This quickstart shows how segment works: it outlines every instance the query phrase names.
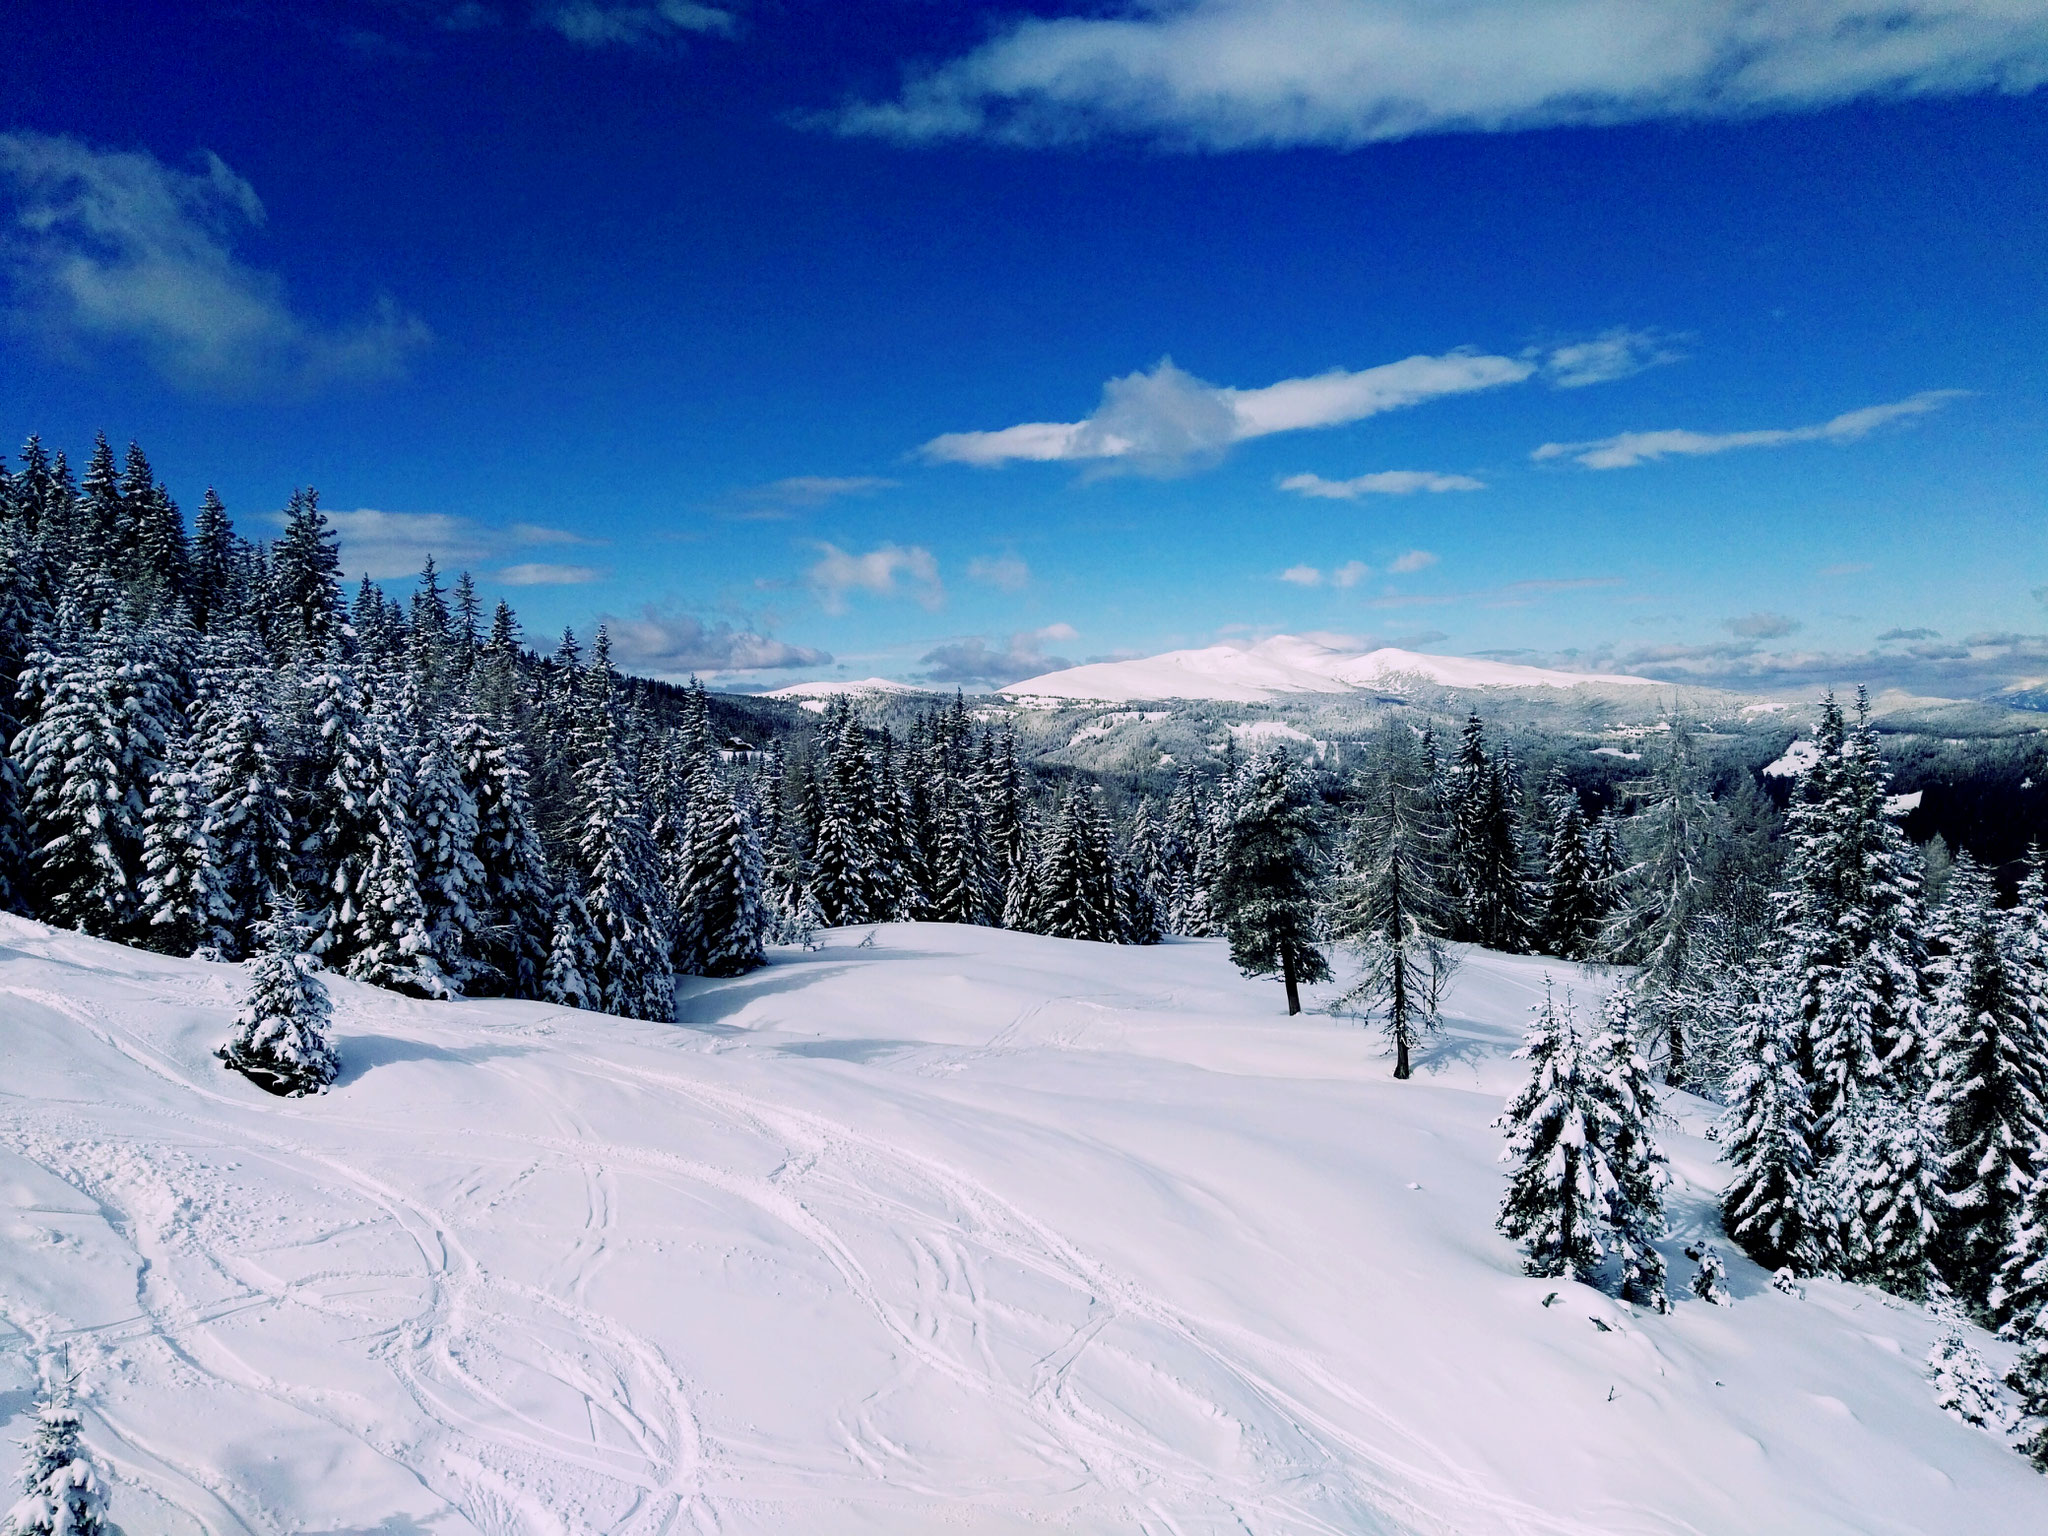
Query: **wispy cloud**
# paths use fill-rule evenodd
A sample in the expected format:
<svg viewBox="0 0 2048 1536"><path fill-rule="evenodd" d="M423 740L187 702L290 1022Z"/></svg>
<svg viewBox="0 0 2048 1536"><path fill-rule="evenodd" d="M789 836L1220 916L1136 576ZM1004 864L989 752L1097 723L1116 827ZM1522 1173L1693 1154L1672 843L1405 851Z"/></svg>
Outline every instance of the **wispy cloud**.
<svg viewBox="0 0 2048 1536"><path fill-rule="evenodd" d="M711 624L670 604L647 604L635 616L599 615L610 632L615 660L626 670L674 680L691 674L771 670L827 665L834 659L825 651L790 644L752 629L739 628L724 620Z"/></svg>
<svg viewBox="0 0 2048 1536"><path fill-rule="evenodd" d="M1018 591L1029 585L1031 572L1027 562L1015 556L1007 555L998 557L984 557L971 560L966 571L971 580L1006 591Z"/></svg>
<svg viewBox="0 0 2048 1536"><path fill-rule="evenodd" d="M1046 653L1045 646L1077 639L1077 631L1063 622L1015 634L1002 643L994 646L983 636L971 636L943 643L925 654L919 663L927 668L921 679L929 683L963 685L980 683L995 687L1073 665L1067 658Z"/></svg>
<svg viewBox="0 0 2048 1536"><path fill-rule="evenodd" d="M788 517L795 512L819 508L842 498L871 496L895 487L900 483L894 479L872 476L793 476L750 488L739 495L745 508L732 515L738 520L770 520Z"/></svg>
<svg viewBox="0 0 2048 1536"><path fill-rule="evenodd" d="M402 374L409 358L430 340L424 323L386 297L361 321L329 326L304 318L292 307L281 278L240 261L233 248L236 235L265 223L265 209L253 188L215 155L205 152L192 172L168 167L146 152L99 150L70 137L0 133L0 192L12 203L13 222L1 238L17 318L63 351L113 343L133 345L156 371L179 387L239 391L268 386L311 387L339 381L374 381Z"/></svg>
<svg viewBox="0 0 2048 1536"><path fill-rule="evenodd" d="M1675 347L1675 340L1656 331L1616 328L1584 341L1553 347L1544 360L1544 371L1550 382L1560 388L1576 388L1621 380L1658 365L1681 361L1685 355Z"/></svg>
<svg viewBox="0 0 2048 1536"><path fill-rule="evenodd" d="M2048 79L2048 14L2019 0L1776 0L1771 4L1615 4L1610 0L1470 0L1451 6L1400 0L1125 0L1105 14L1015 20L964 56L913 70L894 100L850 104L827 120L840 133L914 141L976 137L1037 146L1120 136L1193 151L1307 143L1352 146L1419 135L1812 110L1843 101L2029 89Z"/></svg>
<svg viewBox="0 0 2048 1536"><path fill-rule="evenodd" d="M1440 557L1433 553L1419 549L1409 551L1399 556L1389 565L1388 570L1394 574L1407 574L1419 571L1438 564Z"/></svg>
<svg viewBox="0 0 2048 1536"><path fill-rule="evenodd" d="M681 0L656 0L652 3L616 3L612 0L566 0L538 6L535 16L536 23L578 45L589 48L620 47L642 50L657 48L689 35L732 36L737 22L731 11Z"/></svg>
<svg viewBox="0 0 2048 1536"><path fill-rule="evenodd" d="M1939 638L1939 631L1924 627L1913 627L1909 628L1894 628L1877 635L1879 643L1905 641L1925 641Z"/></svg>
<svg viewBox="0 0 2048 1536"><path fill-rule="evenodd" d="M1781 613L1760 611L1724 620L1722 626L1740 638L1757 640L1787 637L1804 627L1801 621Z"/></svg>
<svg viewBox="0 0 2048 1536"><path fill-rule="evenodd" d="M527 562L504 567L496 572L497 579L508 586L573 585L587 584L602 579L607 573L601 568L583 565L536 562Z"/></svg>
<svg viewBox="0 0 2048 1536"><path fill-rule="evenodd" d="M1673 455L1701 456L1748 448L1765 448L1812 442L1846 443L1861 439L1885 425L1926 415L1969 393L1958 390L1925 390L1901 401L1849 411L1822 423L1792 428L1764 429L1714 434L1681 429L1626 433L1589 442L1543 444L1530 455L1539 462L1567 457L1588 468L1603 470L1632 467Z"/></svg>
<svg viewBox="0 0 2048 1536"><path fill-rule="evenodd" d="M1460 350L1440 355L1419 355L1358 371L1337 369L1249 390L1211 385L1163 359L1151 370L1108 381L1093 415L1076 422L1033 422L995 430L948 433L926 442L921 451L926 460L992 467L1014 461L1095 461L1162 475L1216 458L1234 443L1277 433L1337 426L1433 399L1520 383L1538 371L1535 361Z"/></svg>
<svg viewBox="0 0 2048 1536"><path fill-rule="evenodd" d="M885 544L864 554L854 554L829 543L818 543L819 557L807 572L807 581L822 607L831 614L845 612L848 595L857 592L882 597L909 596L930 610L942 606L944 593L935 556L926 547Z"/></svg>
<svg viewBox="0 0 2048 1536"><path fill-rule="evenodd" d="M1313 473L1299 473L1278 480L1278 488L1311 498L1338 500L1352 500L1371 495L1402 496L1422 492L1478 491L1486 488L1483 482L1466 475L1408 470L1395 470L1371 473L1343 480L1330 480Z"/></svg>

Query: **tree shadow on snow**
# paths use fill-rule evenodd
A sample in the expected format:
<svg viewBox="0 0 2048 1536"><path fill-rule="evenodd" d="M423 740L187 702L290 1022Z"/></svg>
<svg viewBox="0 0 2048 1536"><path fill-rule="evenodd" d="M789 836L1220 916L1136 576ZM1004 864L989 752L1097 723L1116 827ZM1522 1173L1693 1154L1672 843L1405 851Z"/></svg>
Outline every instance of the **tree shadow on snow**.
<svg viewBox="0 0 2048 1536"><path fill-rule="evenodd" d="M795 991L854 968L855 962L848 958L836 957L828 962L810 960L774 963L739 977L727 978L678 977L676 981L676 1021L679 1025L718 1034L747 1033L742 1027L722 1025L718 1022L740 1011L756 998Z"/></svg>
<svg viewBox="0 0 2048 1536"><path fill-rule="evenodd" d="M531 1054L531 1047L512 1044L485 1044L463 1047L445 1047L416 1039L372 1033L341 1035L335 1042L342 1070L335 1086L345 1086L378 1068L408 1062L425 1061L466 1065L497 1057Z"/></svg>
<svg viewBox="0 0 2048 1536"><path fill-rule="evenodd" d="M1469 1065L1499 1054L1497 1047L1490 1042L1461 1035L1439 1033L1414 1051L1412 1065L1414 1072L1421 1074L1435 1074L1456 1066Z"/></svg>

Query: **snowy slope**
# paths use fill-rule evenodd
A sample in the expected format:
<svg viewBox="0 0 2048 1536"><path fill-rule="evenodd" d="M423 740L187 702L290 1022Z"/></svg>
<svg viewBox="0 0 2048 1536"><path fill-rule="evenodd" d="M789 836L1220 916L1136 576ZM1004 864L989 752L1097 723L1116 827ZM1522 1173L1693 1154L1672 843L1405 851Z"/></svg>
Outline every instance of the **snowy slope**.
<svg viewBox="0 0 2048 1536"><path fill-rule="evenodd" d="M1447 687L1567 688L1588 684L1656 686L1654 680L1615 674L1577 674L1480 659L1436 656L1386 647L1362 654L1339 651L1301 637L1276 636L1245 649L1228 645L1172 652L1144 659L1083 665L1014 683L1001 690L1008 695L1117 701L1178 698L1260 703L1288 693L1328 693L1389 686L1416 679Z"/></svg>
<svg viewBox="0 0 2048 1536"><path fill-rule="evenodd" d="M1919 1368L1935 1332L1921 1311L1830 1283L1795 1301L1731 1257L1736 1304L1640 1316L1591 1289L1526 1279L1490 1224L1500 1182L1493 1118L1517 1071L1506 1058L1545 966L1474 955L1457 983L1454 1026L1401 1085L1369 1036L1318 1014L1285 1020L1275 984L1240 980L1213 942L1132 950L933 925L840 934L743 980L687 983L684 1024L658 1027L518 1003L427 1004L335 983L343 1082L316 1101L271 1100L210 1061L242 980L235 968L169 961L0 917L0 1419L0 1438L17 1439L34 1352L67 1340L126 1532L679 1533L1155 1532L1200 1533L2013 1533L2048 1530L2048 1483L1989 1437L1940 1416ZM1681 1234L1706 1222L1717 1172L1703 1141L1674 1136Z"/></svg>

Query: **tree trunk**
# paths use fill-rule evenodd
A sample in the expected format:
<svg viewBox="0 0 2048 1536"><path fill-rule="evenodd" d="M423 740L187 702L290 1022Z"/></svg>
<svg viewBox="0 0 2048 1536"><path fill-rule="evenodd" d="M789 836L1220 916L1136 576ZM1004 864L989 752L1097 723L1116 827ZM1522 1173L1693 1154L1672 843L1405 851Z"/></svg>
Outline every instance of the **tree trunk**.
<svg viewBox="0 0 2048 1536"><path fill-rule="evenodd" d="M1407 970L1405 953L1397 947L1393 961L1393 980L1390 1010L1390 1022L1396 1047L1396 1062L1393 1076L1397 1080L1407 1080L1411 1074L1409 1050L1409 1005L1407 993Z"/></svg>
<svg viewBox="0 0 2048 1536"><path fill-rule="evenodd" d="M1683 1016L1674 1012L1669 1028L1669 1059L1667 1073L1667 1084L1674 1087L1684 1087L1687 1066Z"/></svg>
<svg viewBox="0 0 2048 1536"><path fill-rule="evenodd" d="M1281 951L1283 980L1286 990L1287 1012L1290 1017L1301 1012L1293 952L1290 945L1282 944Z"/></svg>

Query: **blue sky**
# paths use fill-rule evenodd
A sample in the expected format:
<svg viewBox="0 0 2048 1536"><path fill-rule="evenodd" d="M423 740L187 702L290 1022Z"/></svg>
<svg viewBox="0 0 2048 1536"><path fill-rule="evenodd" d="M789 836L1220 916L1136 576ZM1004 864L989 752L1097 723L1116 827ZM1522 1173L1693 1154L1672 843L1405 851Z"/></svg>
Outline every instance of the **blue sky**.
<svg viewBox="0 0 2048 1536"><path fill-rule="evenodd" d="M188 508L211 482L250 530L307 482L338 517L353 566L401 580L427 549L513 600L534 637L608 618L629 665L756 686L840 673L988 686L1067 662L1292 631L1755 686L1871 683L1971 695L2048 674L2048 12L2013 0L1794 0L1619 6L1612 0L1211 0L987 10L926 4L428 3L83 7L18 5L0 68L0 432L84 450L95 430L140 441Z"/></svg>

